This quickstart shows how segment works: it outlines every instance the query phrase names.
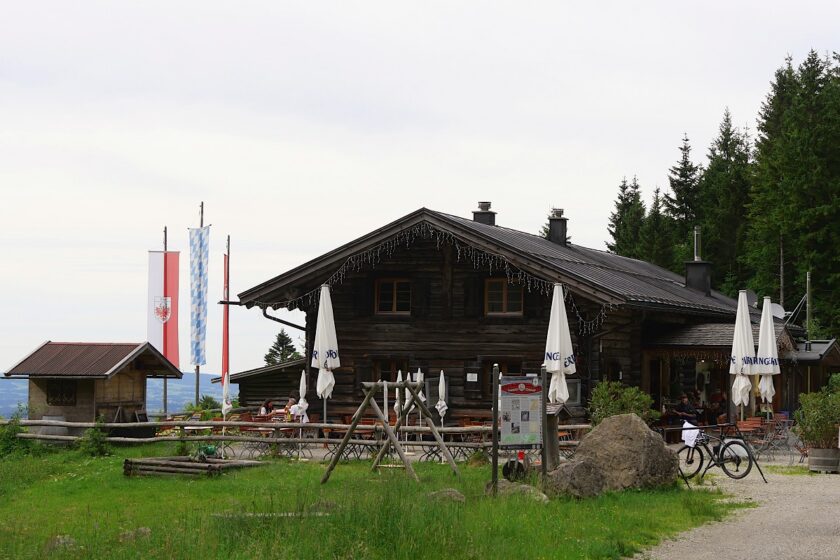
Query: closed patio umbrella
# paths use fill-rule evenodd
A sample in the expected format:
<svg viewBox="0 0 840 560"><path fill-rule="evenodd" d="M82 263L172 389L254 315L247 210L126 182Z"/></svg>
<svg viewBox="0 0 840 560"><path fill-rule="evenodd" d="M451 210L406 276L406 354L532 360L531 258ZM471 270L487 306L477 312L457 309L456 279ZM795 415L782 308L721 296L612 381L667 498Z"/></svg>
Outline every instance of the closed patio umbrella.
<svg viewBox="0 0 840 560"><path fill-rule="evenodd" d="M340 367L336 332L330 294L329 286L323 284L321 288L316 327L316 331L312 353L311 366L319 369L316 384L316 394L324 401L324 416L323 421L327 422L326 400L331 396L335 383L334 376L332 370Z"/></svg>
<svg viewBox="0 0 840 560"><path fill-rule="evenodd" d="M438 393L439 399L435 406L441 418L441 428L444 424L444 417L448 409L447 403L445 402L446 396L446 387L445 378L443 370L441 370L439 380L438 389Z"/></svg>
<svg viewBox="0 0 840 560"><path fill-rule="evenodd" d="M749 403L751 384L749 376L753 373L753 364L755 360L755 349L748 307L746 290L741 290L739 293L731 354L730 373L736 375L732 388L732 402L737 406L744 406Z"/></svg>
<svg viewBox="0 0 840 560"><path fill-rule="evenodd" d="M768 403L772 402L775 391L773 380L773 375L781 374L778 356L778 352L772 313L770 297L765 297L763 303L759 334L758 350L753 373L762 375L759 386L761 396L764 401Z"/></svg>
<svg viewBox="0 0 840 560"><path fill-rule="evenodd" d="M546 372L551 374L548 395L550 403L563 403L568 400L569 394L565 376L576 372L575 359L564 301L563 289L561 284L555 282L554 287L548 332L546 341L545 362Z"/></svg>

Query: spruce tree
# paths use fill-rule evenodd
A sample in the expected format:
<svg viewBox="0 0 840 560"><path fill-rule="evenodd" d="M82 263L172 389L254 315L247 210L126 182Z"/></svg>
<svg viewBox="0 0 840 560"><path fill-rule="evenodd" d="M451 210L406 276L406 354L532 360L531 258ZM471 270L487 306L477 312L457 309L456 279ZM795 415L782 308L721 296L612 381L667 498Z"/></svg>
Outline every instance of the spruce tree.
<svg viewBox="0 0 840 560"><path fill-rule="evenodd" d="M645 260L664 268L670 267L673 262L673 252L672 233L673 223L671 219L663 213L663 198L658 187L656 188L651 206L641 228L640 236L641 246L641 257Z"/></svg>
<svg viewBox="0 0 840 560"><path fill-rule="evenodd" d="M283 328L278 334L274 342L264 357L266 366L273 365L277 365L287 361L297 359L301 357L297 351L292 340Z"/></svg>
<svg viewBox="0 0 840 560"><path fill-rule="evenodd" d="M806 272L812 271L814 317L835 334L840 328L840 254L836 249L840 244L840 146L840 70L837 57L823 59L812 50L794 72L789 61L777 72L770 95L762 107L759 123L760 136L756 154L756 184L751 195L748 261L755 269L754 288L774 296L778 285L779 239L783 241L786 258L785 277L785 304L791 308L804 293Z"/></svg>
<svg viewBox="0 0 840 560"><path fill-rule="evenodd" d="M781 296L782 283L792 289L793 267L788 267L785 279L780 278L780 259L783 253L794 255L800 251L798 240L792 234L790 204L785 202L793 199L792 185L783 181L782 157L789 141L785 137L785 119L792 105L798 83L791 58L787 56L784 66L777 70L770 91L761 107L758 120L754 170L754 181L751 187L748 214L750 225L747 234L745 250L746 260L753 274L750 287L761 295L768 295L784 305Z"/></svg>
<svg viewBox="0 0 840 560"><path fill-rule="evenodd" d="M751 149L749 136L733 126L730 111L726 109L716 138L709 149L708 164L699 183L699 194L698 217L701 223L705 259L711 261L715 268L714 284L723 292L733 296L746 284L750 274L741 259L747 230L747 208L751 179Z"/></svg>
<svg viewBox="0 0 840 560"><path fill-rule="evenodd" d="M625 176L619 186L619 193L615 205L615 210L610 216L608 230L613 242L607 242L607 246L610 251L617 254L633 258L641 258L642 254L641 249L640 234L645 215L645 208L641 198L640 187L635 176L629 185Z"/></svg>
<svg viewBox="0 0 840 560"><path fill-rule="evenodd" d="M684 262L693 256L693 238L692 234L694 226L698 225L697 214L699 203L699 181L702 171L701 167L693 163L690 156L691 147L686 133L679 149L681 154L678 162L669 169L669 182L670 192L665 193L663 199L664 212L671 220L672 225L673 261L667 265L676 271L683 271Z"/></svg>

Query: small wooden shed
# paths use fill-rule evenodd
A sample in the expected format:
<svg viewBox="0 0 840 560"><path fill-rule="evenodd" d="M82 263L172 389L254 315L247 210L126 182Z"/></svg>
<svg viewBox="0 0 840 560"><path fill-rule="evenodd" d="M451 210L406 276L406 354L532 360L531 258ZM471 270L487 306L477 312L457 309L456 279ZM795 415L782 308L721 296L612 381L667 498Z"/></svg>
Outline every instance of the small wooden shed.
<svg viewBox="0 0 840 560"><path fill-rule="evenodd" d="M109 422L124 422L135 421L144 415L146 406L146 378L182 378L182 372L149 343L75 343L47 341L4 374L6 378L29 378L28 414L30 419L42 419L46 417L77 422L91 422L102 416Z"/></svg>

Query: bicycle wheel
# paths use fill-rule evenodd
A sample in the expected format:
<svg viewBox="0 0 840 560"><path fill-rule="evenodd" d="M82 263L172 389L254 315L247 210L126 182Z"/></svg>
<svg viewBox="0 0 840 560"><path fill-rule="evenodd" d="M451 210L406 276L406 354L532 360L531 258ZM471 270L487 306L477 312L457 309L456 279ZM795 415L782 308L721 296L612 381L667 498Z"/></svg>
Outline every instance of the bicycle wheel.
<svg viewBox="0 0 840 560"><path fill-rule="evenodd" d="M679 467L685 478L691 478L697 474L703 466L704 460L703 453L700 447L690 447L686 445L679 449L677 453L679 461Z"/></svg>
<svg viewBox="0 0 840 560"><path fill-rule="evenodd" d="M719 454L719 464L721 468L730 478L739 479L746 477L751 470L752 466L752 462L745 444L740 441L734 440L723 445Z"/></svg>

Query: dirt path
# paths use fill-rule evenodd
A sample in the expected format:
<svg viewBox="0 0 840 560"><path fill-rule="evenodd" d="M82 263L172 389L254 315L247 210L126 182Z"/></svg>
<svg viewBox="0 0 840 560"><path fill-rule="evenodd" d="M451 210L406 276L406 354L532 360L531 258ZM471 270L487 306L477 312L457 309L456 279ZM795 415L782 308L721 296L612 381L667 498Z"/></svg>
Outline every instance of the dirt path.
<svg viewBox="0 0 840 560"><path fill-rule="evenodd" d="M755 500L759 505L755 508L739 511L724 521L703 526L679 535L675 540L667 541L636 557L642 559L682 559L689 560L736 558L741 559L815 559L837 560L840 556L840 475L790 475L766 474L769 484L765 484L755 470L745 479L739 482L718 475L713 482L725 492L742 499Z"/></svg>

